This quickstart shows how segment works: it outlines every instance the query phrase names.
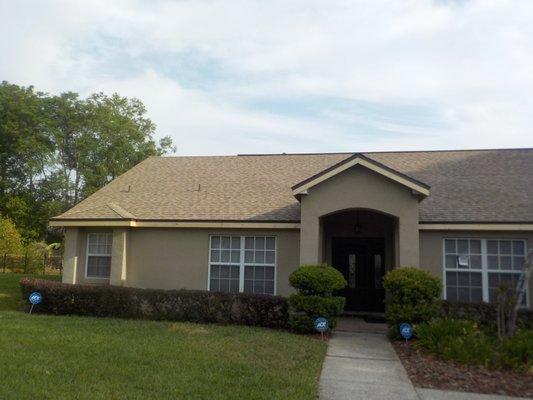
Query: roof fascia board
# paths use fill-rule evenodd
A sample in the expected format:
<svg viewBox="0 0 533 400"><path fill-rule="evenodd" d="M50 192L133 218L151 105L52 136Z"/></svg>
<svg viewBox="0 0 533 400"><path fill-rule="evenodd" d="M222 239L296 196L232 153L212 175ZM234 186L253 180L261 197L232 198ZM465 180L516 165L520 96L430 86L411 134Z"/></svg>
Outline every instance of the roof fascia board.
<svg viewBox="0 0 533 400"><path fill-rule="evenodd" d="M270 222L236 222L214 221L146 221L124 220L53 220L48 224L53 227L98 227L102 226L111 227L151 228L218 228L251 229L300 229L300 223Z"/></svg>
<svg viewBox="0 0 533 400"><path fill-rule="evenodd" d="M511 224L507 223L465 223L467 224L459 223L424 223L419 225L419 230L425 230L429 231L433 230L444 231L533 231L533 224L529 223L525 224L521 223L515 223Z"/></svg>
<svg viewBox="0 0 533 400"><path fill-rule="evenodd" d="M296 196L302 194L312 187L356 165L361 165L375 172L401 184L425 196L429 196L429 189L413 182L399 175L361 157L362 156L358 156L325 173L294 189L293 190L293 195Z"/></svg>

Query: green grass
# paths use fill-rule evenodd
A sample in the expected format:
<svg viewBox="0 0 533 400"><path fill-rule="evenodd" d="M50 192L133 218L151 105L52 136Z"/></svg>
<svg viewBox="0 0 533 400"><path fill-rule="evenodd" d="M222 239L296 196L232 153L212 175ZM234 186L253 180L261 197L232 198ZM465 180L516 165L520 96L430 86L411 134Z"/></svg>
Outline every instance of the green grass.
<svg viewBox="0 0 533 400"><path fill-rule="evenodd" d="M30 315L15 311L7 311L5 306L17 304L10 296L15 292L19 297L18 279L0 275L0 295L8 293L10 300L1 302L0 321L0 367L2 382L0 386L0 399L260 399L315 399L317 381L326 347L324 343L313 338L284 332L251 327L206 325L188 323L144 321L39 315Z"/></svg>

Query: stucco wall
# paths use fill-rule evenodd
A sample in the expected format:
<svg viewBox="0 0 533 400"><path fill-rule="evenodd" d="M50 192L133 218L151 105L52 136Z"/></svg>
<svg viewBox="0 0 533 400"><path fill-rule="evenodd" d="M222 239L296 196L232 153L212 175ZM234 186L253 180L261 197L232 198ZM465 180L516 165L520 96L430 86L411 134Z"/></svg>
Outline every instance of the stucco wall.
<svg viewBox="0 0 533 400"><path fill-rule="evenodd" d="M206 290L208 277L209 235L213 234L263 236L277 236L276 290L278 295L286 296L293 292L288 283L288 275L299 266L299 230L232 230L210 229L140 228L128 229L127 236L126 279L122 284L133 287L169 289L189 289ZM88 232L110 232L110 229L80 229L77 241L78 247L78 263L76 283L103 284L109 283L108 279L85 279L85 263ZM67 242L69 235L73 236L75 231L67 231ZM64 276L70 275L67 264ZM74 251L69 248L69 253Z"/></svg>
<svg viewBox="0 0 533 400"><path fill-rule="evenodd" d="M376 210L398 218L397 249L396 266L418 266L419 260L418 213L418 200L412 193L410 189L361 166L355 166L309 189L309 194L302 196L301 203L301 239L300 258L303 263L313 263L321 261L324 253L322 247L323 239L320 217L339 211L358 208Z"/></svg>
<svg viewBox="0 0 533 400"><path fill-rule="evenodd" d="M528 248L533 248L533 232L517 232L479 231L475 232L469 231L420 231L420 267L427 270L442 280L443 278L443 240L446 238L468 238L491 239L519 239L526 240ZM533 279L529 287L529 305L531 309L533 301Z"/></svg>

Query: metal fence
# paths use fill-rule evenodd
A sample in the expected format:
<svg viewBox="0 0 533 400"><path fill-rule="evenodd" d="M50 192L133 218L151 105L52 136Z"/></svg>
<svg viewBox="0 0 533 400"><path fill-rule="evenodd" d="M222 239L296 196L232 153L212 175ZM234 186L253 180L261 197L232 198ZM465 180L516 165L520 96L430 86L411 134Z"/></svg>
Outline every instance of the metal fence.
<svg viewBox="0 0 533 400"><path fill-rule="evenodd" d="M45 254L34 256L27 254L4 254L0 256L0 272L7 273L5 272L26 273L40 273L44 274L48 271L58 272L62 272L62 256L54 254L53 255Z"/></svg>

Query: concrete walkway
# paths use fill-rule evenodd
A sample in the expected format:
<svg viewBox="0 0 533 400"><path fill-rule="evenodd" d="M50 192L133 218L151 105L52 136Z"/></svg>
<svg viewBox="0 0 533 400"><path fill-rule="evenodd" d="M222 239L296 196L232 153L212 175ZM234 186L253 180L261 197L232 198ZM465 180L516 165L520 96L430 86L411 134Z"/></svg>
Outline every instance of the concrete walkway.
<svg viewBox="0 0 533 400"><path fill-rule="evenodd" d="M319 382L319 400L386 400L390 399L407 400L504 400L519 399L514 397L503 396L418 388L414 388L402 364L384 332L386 326L379 324L370 324L354 318L347 318L340 321L329 342Z"/></svg>
<svg viewBox="0 0 533 400"><path fill-rule="evenodd" d="M381 400L393 399L420 400L393 348L383 333L335 331L330 340L319 383L319 400L350 400L354 399Z"/></svg>

